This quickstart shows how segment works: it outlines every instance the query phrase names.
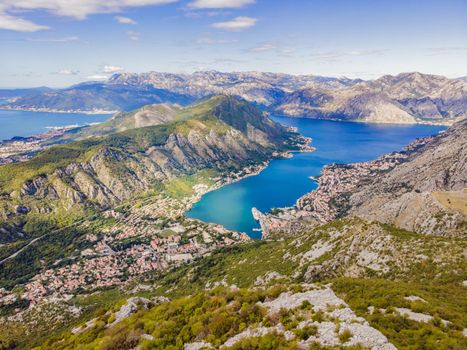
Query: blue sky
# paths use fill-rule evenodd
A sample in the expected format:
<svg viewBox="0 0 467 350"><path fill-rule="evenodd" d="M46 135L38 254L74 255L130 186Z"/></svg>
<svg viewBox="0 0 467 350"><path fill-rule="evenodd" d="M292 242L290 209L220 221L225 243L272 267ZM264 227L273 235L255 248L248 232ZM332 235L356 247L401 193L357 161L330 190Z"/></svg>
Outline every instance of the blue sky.
<svg viewBox="0 0 467 350"><path fill-rule="evenodd" d="M357 77L372 79L385 74L395 74L408 71L418 71L455 77L467 75L467 0L217 0L0 0L0 86L7 87L40 86L65 86L82 81L104 79L114 72L143 72L152 70L171 72L189 72L208 69L231 71L255 70L304 74Z"/></svg>

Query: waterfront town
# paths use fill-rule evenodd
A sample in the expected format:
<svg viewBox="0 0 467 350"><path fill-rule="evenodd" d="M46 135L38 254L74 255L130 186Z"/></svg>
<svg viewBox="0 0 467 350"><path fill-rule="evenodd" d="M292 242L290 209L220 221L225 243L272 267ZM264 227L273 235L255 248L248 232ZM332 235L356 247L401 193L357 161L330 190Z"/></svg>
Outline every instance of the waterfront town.
<svg viewBox="0 0 467 350"><path fill-rule="evenodd" d="M50 267L36 275L18 291L13 292L0 288L0 306L14 303L18 298L26 300L32 306L44 300L54 300L60 297L66 299L77 293L126 284L136 277L148 272L163 270L171 266L187 263L220 247L249 241L248 235L229 231L219 225L203 223L192 219L180 218L176 221L165 218L158 218L145 214L155 208L153 203L139 211L134 212L122 219L121 214L112 210L105 214L116 223L97 234L88 234L81 238L79 244L89 246L74 256L67 257L67 261L57 261Z"/></svg>
<svg viewBox="0 0 467 350"><path fill-rule="evenodd" d="M77 125L68 125L70 126L58 127L52 127L46 132L29 137L24 138L22 137L16 137L9 140L0 141L0 165L4 164L22 162L31 158L46 147L45 142L51 139L62 135L72 129L77 127Z"/></svg>
<svg viewBox="0 0 467 350"><path fill-rule="evenodd" d="M0 289L0 306L11 305L22 300L33 306L45 301L65 300L80 293L94 291L99 289L125 285L142 275L157 271L162 271L170 267L190 262L219 248L249 241L250 239L246 234L227 230L221 225L206 223L185 217L185 212L206 193L249 176L258 175L269 163L268 162L248 166L239 171L232 172L213 178L210 185L199 183L193 186L193 195L186 197L176 198L163 194L149 197L123 210L116 208L102 212L100 217L106 224L97 230L92 230L93 220L87 220L80 224L79 228L88 233L79 238L74 244L80 247L64 258L44 265L41 270L24 284L14 290ZM30 147L35 142L38 148L42 147L41 142L63 133L67 130L57 129L19 142L15 147ZM300 136L300 152L314 151L309 145L310 139ZM293 156L288 152L274 152L273 158L287 158Z"/></svg>
<svg viewBox="0 0 467 350"><path fill-rule="evenodd" d="M188 197L174 198L163 194L147 198L133 206L119 209L116 208L102 212L101 219L106 223L95 232L91 228L94 221L90 220L80 224L80 228L89 232L78 239L76 244L80 246L73 255L57 261L46 267L22 286L12 291L0 288L0 306L10 305L23 299L31 306L47 301L65 300L79 293L88 292L102 288L125 285L143 274L162 270L185 263L188 263L221 247L242 243L251 240L246 234L227 230L222 225L205 223L198 220L186 218L183 214L206 193L222 186L256 174L266 167L267 162L259 165L247 167L240 171L231 173L227 176L216 178L213 185L197 184L193 186L194 194Z"/></svg>

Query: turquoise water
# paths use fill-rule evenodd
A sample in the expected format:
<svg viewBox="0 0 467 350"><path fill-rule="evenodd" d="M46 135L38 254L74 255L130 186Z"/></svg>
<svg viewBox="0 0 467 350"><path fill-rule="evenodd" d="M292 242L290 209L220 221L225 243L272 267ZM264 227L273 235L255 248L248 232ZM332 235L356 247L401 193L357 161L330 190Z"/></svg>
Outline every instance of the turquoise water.
<svg viewBox="0 0 467 350"><path fill-rule="evenodd" d="M302 134L313 139L312 145L318 149L314 152L304 153L294 153L294 158L274 160L263 172L256 176L246 178L236 183L225 186L215 191L208 193L188 212L187 216L209 222L221 224L230 229L244 232L255 238L260 238L260 232L252 230L259 227L251 215L251 208L255 207L264 212L274 207L292 206L299 197L315 188L317 184L308 177L319 175L323 165L334 163L345 163L365 161L373 159L383 154L398 150L417 138L435 134L446 128L440 126L420 125L403 125L371 124L329 121L296 118L275 117L274 119L283 124L297 127Z"/></svg>
<svg viewBox="0 0 467 350"><path fill-rule="evenodd" d="M84 125L88 123L101 122L109 118L109 115L92 115L76 113L56 113L42 112L20 111L0 110L0 140L5 140L10 139L15 136L25 137L40 133L49 130L48 127L74 125Z"/></svg>

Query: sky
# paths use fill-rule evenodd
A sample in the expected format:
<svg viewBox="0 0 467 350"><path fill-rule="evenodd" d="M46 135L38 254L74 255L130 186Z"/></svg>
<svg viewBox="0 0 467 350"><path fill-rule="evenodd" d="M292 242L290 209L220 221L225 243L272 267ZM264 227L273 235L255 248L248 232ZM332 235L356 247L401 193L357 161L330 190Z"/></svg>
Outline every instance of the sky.
<svg viewBox="0 0 467 350"><path fill-rule="evenodd" d="M41 86L62 87L88 80L104 80L114 73L155 71L179 73L188 73L199 70L246 71L250 70L371 79L387 74L416 71L453 77L467 76L467 0L104 0L0 0L0 87L24 87Z"/></svg>

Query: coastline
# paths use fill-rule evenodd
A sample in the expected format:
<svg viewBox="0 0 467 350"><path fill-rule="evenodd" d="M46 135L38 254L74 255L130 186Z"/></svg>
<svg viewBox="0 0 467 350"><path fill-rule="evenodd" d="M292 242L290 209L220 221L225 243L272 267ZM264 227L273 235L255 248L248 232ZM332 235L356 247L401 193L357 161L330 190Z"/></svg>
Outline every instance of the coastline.
<svg viewBox="0 0 467 350"><path fill-rule="evenodd" d="M272 161L279 159L293 158L293 153L312 152L316 150L316 148L309 145L312 141L312 138L300 135L300 139L304 142L301 146L301 149L295 150L289 150L278 153L276 152L273 153L273 158L260 164L247 166L237 173L230 174L226 177L221 179L211 186L205 186L202 190L198 190L196 194L190 198L185 210L184 215L192 209L194 205L200 201L204 195L227 185L238 182L249 177L259 175L263 170L267 168ZM261 220L258 220L254 219L259 222L261 227L258 231L261 232L261 240L264 234L263 225L261 225ZM256 210L259 215L264 215L260 211L253 207L251 211ZM190 219L201 221L200 219L190 217ZM250 239L254 239L244 232L239 232L247 235ZM246 169L248 172L242 175L242 174ZM231 176L235 174L235 178Z"/></svg>
<svg viewBox="0 0 467 350"><path fill-rule="evenodd" d="M466 118L467 117L460 117L443 121L432 121L416 119L414 122L399 122L368 120L363 119L351 120L344 120L336 118L318 118L308 117L304 115L299 116L282 114L278 115L274 114L271 116L299 119L307 119L324 120L340 122L348 122L357 123L389 125L429 125L450 126L457 122ZM43 113L52 113L75 114L85 114L92 115L105 114L112 115L123 111L119 110L64 110L48 108L20 108L22 107L9 108L5 105L0 105L0 110L9 111L25 111Z"/></svg>
<svg viewBox="0 0 467 350"><path fill-rule="evenodd" d="M9 108L4 105L0 105L0 110L9 111L25 111L43 113L52 113L75 114L86 114L90 115L103 114L107 114L111 115L122 111L117 110L63 110L47 108L19 108L21 107L13 108Z"/></svg>
<svg viewBox="0 0 467 350"><path fill-rule="evenodd" d="M336 118L320 118L308 117L303 115L297 116L291 115L281 114L279 115L271 115L274 117L278 117L296 119L308 119L315 120L332 121L344 123L348 122L349 123L357 123L377 125L397 125L401 126L418 125L423 125L444 126L448 127L466 118L466 117L461 117L459 118L436 122L435 121L415 120L415 122L403 122L397 123L393 122L379 121L366 120L362 119L358 120L344 120Z"/></svg>

